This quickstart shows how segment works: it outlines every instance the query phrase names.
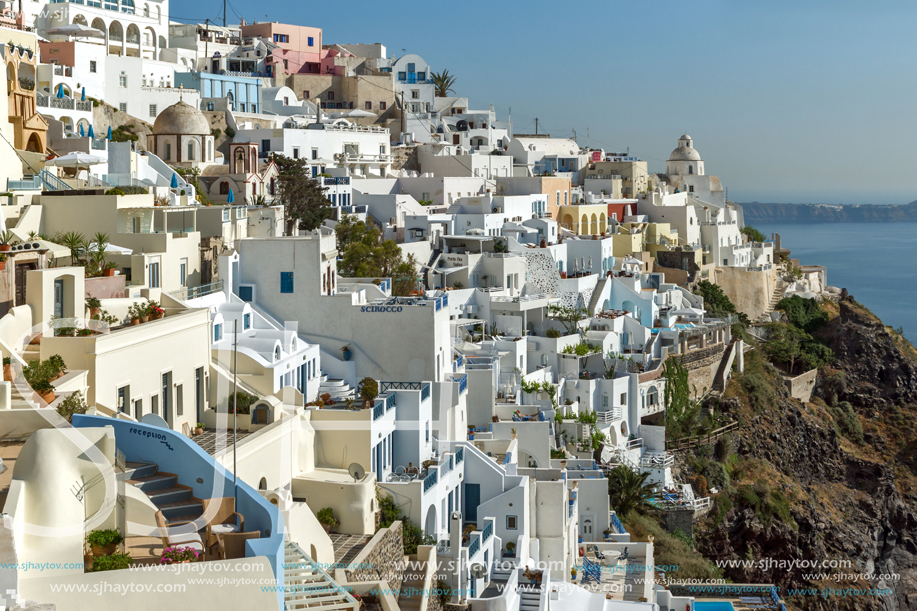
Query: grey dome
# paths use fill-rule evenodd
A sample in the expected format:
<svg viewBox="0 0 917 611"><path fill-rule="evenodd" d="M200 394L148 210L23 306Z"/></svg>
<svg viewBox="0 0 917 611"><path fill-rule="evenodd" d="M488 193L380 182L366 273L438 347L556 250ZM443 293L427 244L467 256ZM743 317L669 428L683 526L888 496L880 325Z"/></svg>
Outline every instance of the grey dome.
<svg viewBox="0 0 917 611"><path fill-rule="evenodd" d="M694 148L688 147L679 147L672 151L668 161L700 161L702 160L698 152Z"/></svg>
<svg viewBox="0 0 917 611"><path fill-rule="evenodd" d="M152 131L153 135L210 135L211 131L208 121L198 109L186 103L180 101L165 109L155 120Z"/></svg>

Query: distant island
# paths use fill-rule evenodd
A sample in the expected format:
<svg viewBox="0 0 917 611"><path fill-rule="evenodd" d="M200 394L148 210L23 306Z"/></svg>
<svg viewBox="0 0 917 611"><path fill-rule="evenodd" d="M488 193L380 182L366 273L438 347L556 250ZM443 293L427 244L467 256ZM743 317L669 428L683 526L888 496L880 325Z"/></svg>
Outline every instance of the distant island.
<svg viewBox="0 0 917 611"><path fill-rule="evenodd" d="M745 222L749 224L790 222L801 223L860 222L917 222L917 201L902 205L806 204L767 203L752 202L739 204L743 207Z"/></svg>

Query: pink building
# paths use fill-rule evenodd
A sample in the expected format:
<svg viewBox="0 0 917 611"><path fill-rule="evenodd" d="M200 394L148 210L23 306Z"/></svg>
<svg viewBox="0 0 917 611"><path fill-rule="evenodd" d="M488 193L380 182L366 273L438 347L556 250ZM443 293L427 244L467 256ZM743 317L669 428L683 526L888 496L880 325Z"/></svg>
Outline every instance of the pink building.
<svg viewBox="0 0 917 611"><path fill-rule="evenodd" d="M277 23L258 23L240 26L242 38L259 37L271 42L278 46L273 52L268 65L272 75L281 72L287 74L312 73L317 74L322 73L322 61L328 53L322 51L322 30L318 28Z"/></svg>

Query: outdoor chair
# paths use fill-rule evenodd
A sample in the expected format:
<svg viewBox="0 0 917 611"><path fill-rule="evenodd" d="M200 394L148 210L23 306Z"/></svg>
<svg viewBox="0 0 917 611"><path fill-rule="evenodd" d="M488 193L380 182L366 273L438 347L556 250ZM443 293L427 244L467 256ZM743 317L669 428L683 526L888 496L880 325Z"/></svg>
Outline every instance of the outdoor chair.
<svg viewBox="0 0 917 611"><path fill-rule="evenodd" d="M595 556L598 560L605 561L606 559L605 555L602 553L596 545L592 545L592 550Z"/></svg>
<svg viewBox="0 0 917 611"><path fill-rule="evenodd" d="M236 559L245 557L245 543L247 540L260 538L260 531L229 533L217 535L218 546L220 559Z"/></svg>
<svg viewBox="0 0 917 611"><path fill-rule="evenodd" d="M221 534L238 533L244 530L244 517L235 511L235 499L231 497L218 497L203 500L204 516L209 515L210 508L215 508L215 513L206 526L205 537L208 553L217 543L217 536ZM238 517L238 524L235 522Z"/></svg>
<svg viewBox="0 0 917 611"><path fill-rule="evenodd" d="M159 531L162 544L164 549L177 546L186 547L190 547L202 554L205 552L204 544L199 533L195 531L179 534L170 533L171 529L194 523L190 521L175 522L167 523L165 518L161 511L155 512L155 520Z"/></svg>

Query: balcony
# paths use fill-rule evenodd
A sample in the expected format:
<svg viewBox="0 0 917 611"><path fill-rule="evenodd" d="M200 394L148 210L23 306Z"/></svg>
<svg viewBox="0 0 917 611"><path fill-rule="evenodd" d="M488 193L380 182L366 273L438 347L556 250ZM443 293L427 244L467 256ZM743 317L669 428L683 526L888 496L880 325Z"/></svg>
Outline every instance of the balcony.
<svg viewBox="0 0 917 611"><path fill-rule="evenodd" d="M426 400L430 395L430 384L422 382L390 382L382 381L380 385L380 392L384 393L390 390L421 390L421 400Z"/></svg>
<svg viewBox="0 0 917 611"><path fill-rule="evenodd" d="M346 164L377 164L381 165L393 163L393 155L384 155L380 154L374 155L370 154L350 153L344 153L342 156L342 162Z"/></svg>
<svg viewBox="0 0 917 611"><path fill-rule="evenodd" d="M459 395L467 391L467 374L453 374L450 379L450 381L458 383L458 389Z"/></svg>

